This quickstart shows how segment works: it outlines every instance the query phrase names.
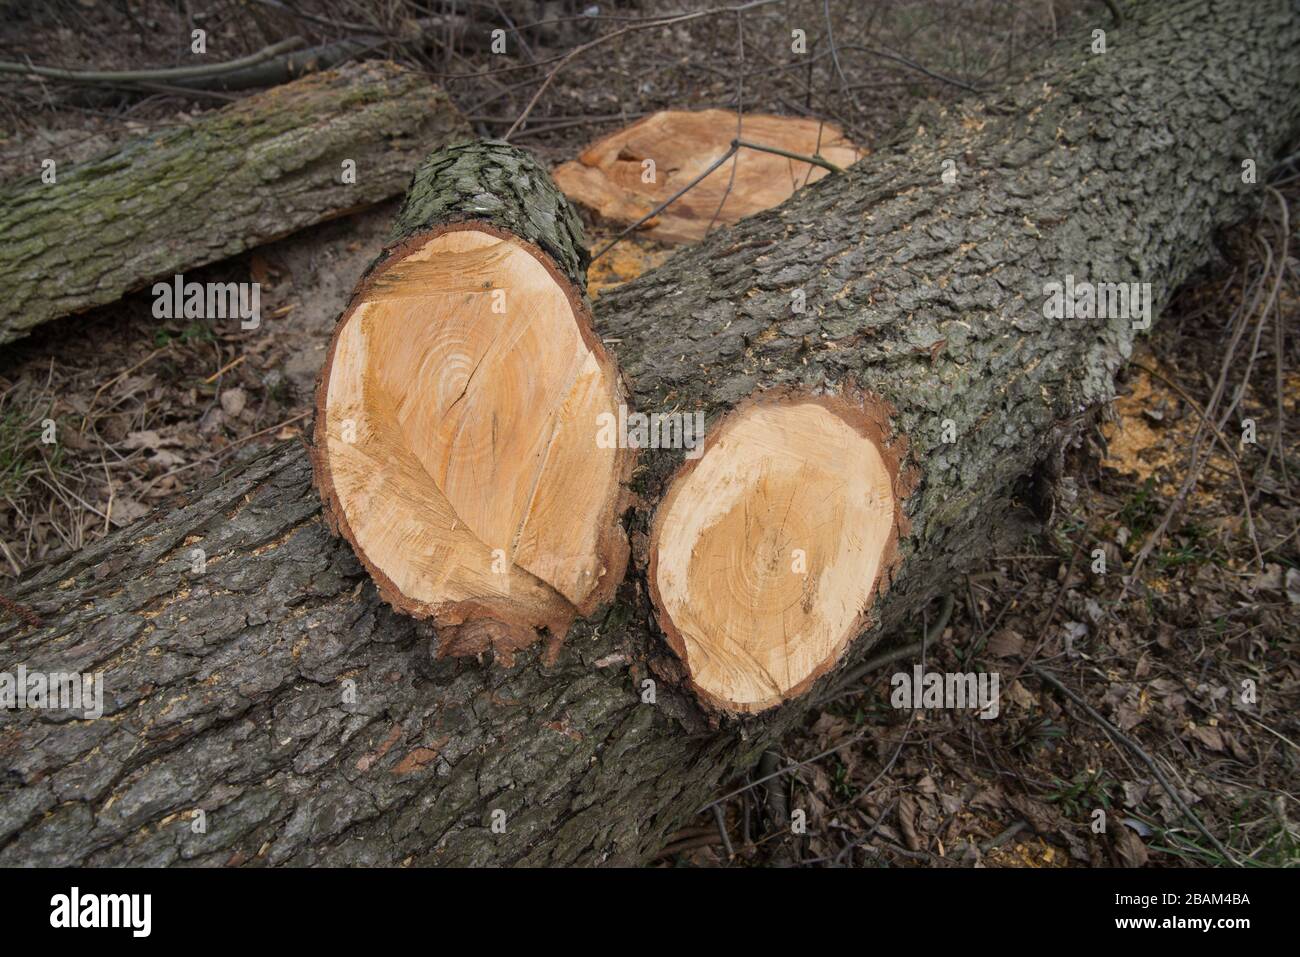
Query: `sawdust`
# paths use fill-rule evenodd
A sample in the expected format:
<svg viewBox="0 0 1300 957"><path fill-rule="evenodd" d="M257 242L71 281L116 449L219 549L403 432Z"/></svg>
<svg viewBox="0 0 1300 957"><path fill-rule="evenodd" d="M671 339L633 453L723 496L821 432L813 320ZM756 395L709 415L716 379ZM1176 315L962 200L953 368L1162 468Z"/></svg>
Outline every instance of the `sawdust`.
<svg viewBox="0 0 1300 957"><path fill-rule="evenodd" d="M984 864L988 867L1041 869L1046 868L1070 868L1069 856L1049 844L1040 837L1028 842L1016 842L1006 847L992 848L986 854Z"/></svg>
<svg viewBox="0 0 1300 957"><path fill-rule="evenodd" d="M1153 427L1150 414L1162 414L1159 407L1177 403L1178 396L1162 382L1144 370L1138 368L1129 381L1126 393L1117 396L1113 404L1114 420L1103 422L1102 433L1107 443L1107 453L1102 465L1144 481L1174 467L1177 458L1175 445Z"/></svg>
<svg viewBox="0 0 1300 957"><path fill-rule="evenodd" d="M1176 373L1164 371L1151 353L1144 351L1135 355L1131 373L1122 393L1112 403L1113 418L1102 423L1101 432L1107 443L1107 453L1101 465L1143 482L1151 479L1162 498L1177 494L1179 478L1185 473L1187 456L1201 422L1200 417L1165 380L1176 381ZM1211 467L1221 474L1230 474L1233 466L1212 434L1202 438L1202 455ZM1237 436L1228 433L1224 438L1231 443ZM1207 493L1197 491L1193 498Z"/></svg>
<svg viewBox="0 0 1300 957"><path fill-rule="evenodd" d="M594 300L604 291L635 279L644 273L661 265L671 253L671 248L634 234L621 240L611 249L589 267L587 278L589 295ZM588 241L594 253L602 249L618 234L612 230L596 228L587 230Z"/></svg>

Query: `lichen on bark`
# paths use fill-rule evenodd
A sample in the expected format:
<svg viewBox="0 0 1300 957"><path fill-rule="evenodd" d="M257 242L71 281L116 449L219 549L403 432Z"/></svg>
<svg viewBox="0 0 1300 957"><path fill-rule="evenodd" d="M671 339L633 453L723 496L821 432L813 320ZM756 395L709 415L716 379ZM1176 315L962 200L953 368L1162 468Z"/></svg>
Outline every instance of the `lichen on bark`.
<svg viewBox="0 0 1300 957"><path fill-rule="evenodd" d="M71 168L55 160L55 183L42 183L38 177L0 193L0 343L18 338L40 323L113 301L152 280L229 257L312 224L352 212L402 192L412 165L432 148L470 135L469 126L444 93L417 74L388 63L368 62L313 75L235 103L184 125L129 141L117 151ZM344 182L343 162L355 162L355 182Z"/></svg>

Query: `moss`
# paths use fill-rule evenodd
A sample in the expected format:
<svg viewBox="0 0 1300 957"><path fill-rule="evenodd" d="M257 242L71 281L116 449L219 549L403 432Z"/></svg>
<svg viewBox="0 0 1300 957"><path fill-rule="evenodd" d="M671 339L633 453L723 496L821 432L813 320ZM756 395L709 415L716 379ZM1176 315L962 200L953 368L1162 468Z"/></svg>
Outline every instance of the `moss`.
<svg viewBox="0 0 1300 957"><path fill-rule="evenodd" d="M440 90L390 65L362 64L310 77L203 116L193 123L131 141L115 152L76 167L58 168L58 182L48 185L35 181L0 191L0 341L16 339L41 322L115 300L150 281L238 253L257 244L401 192L415 163L429 148L468 134L469 128ZM338 164L328 160L342 155L358 161L357 184L340 184ZM88 227L93 227L94 242L83 241Z"/></svg>

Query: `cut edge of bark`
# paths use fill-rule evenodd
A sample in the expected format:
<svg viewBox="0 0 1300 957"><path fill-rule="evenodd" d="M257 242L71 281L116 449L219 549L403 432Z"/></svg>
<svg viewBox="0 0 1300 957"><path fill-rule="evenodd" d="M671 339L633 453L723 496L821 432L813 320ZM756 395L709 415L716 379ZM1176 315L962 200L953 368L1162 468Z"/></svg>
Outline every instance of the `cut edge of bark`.
<svg viewBox="0 0 1300 957"><path fill-rule="evenodd" d="M579 602L568 599L556 588L517 565L513 566L549 592L553 600L525 615L489 602L466 600L428 602L409 596L373 561L360 544L338 494L327 450L328 390L340 336L377 281L412 252L445 233L468 231L487 233L514 244L536 259L564 292L581 339L612 386L614 401L627 404L628 392L617 365L594 331L594 319L585 294L544 249L528 240L487 220L460 217L407 235L393 244L367 269L333 331L314 394L314 415L308 452L312 467L312 483L321 498L324 520L331 533L345 539L375 585L379 596L397 612L433 623L438 632L437 657L474 656L490 650L505 667L513 664L513 654L547 637L547 658L553 659L575 619L589 616L612 599L626 572L631 547L621 518L631 503L630 482L637 450L620 447L615 451L614 492L600 509L597 553L603 569L595 585Z"/></svg>
<svg viewBox="0 0 1300 957"><path fill-rule="evenodd" d="M854 640L869 626L872 608L894 580L902 561L898 543L912 530L904 506L922 478L918 468L907 464L909 445L906 435L894 435L889 423L896 410L881 396L849 384L840 387L817 389L783 386L754 393L729 410L709 433L699 458L685 460L667 482L667 489L652 518L648 550L647 583L656 622L680 665L684 682L705 710L735 716L768 711L805 694L816 681L839 665ZM889 533L881 549L878 571L856 616L831 650L807 675L779 693L758 701L740 703L718 695L696 680L685 638L667 610L661 589L659 561L665 520L685 482L734 425L755 407L779 405L794 406L810 403L826 409L874 445L887 475L892 499L892 517Z"/></svg>

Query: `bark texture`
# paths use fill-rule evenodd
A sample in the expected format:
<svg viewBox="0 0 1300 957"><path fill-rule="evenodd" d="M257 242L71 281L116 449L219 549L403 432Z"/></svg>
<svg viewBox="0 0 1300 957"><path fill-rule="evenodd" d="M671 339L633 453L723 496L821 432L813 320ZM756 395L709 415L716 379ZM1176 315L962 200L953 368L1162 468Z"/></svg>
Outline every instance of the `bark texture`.
<svg viewBox="0 0 1300 957"><path fill-rule="evenodd" d="M33 182L8 189L0 198L0 344L20 337L40 323L112 301L154 279L225 258L310 225L357 210L402 192L416 163L431 150L472 134L445 94L420 76L389 63L373 62L318 74L240 101L189 124L134 141L114 153L67 170L57 167L56 183ZM356 183L342 183L343 160L356 162Z"/></svg>
<svg viewBox="0 0 1300 957"><path fill-rule="evenodd" d="M435 661L436 635L385 607L347 547L325 531L305 452L290 447L241 466L170 513L157 513L22 583L14 597L44 618L40 628L11 620L0 633L0 666L105 672L106 717L88 722L33 710L0 715L0 864L610 863L643 861L726 781L808 711L810 696L762 716L711 728L689 694L676 690L637 575L602 620L577 623L553 666L531 647L509 669L469 659ZM1070 38L1030 82L941 116L851 170L803 190L781 208L740 223L600 301L596 320L626 370L640 411L701 403L715 415L762 386L856 381L889 399L921 471L899 575L873 608L879 622L849 650L853 662L988 549L1006 528L1015 484L1089 406L1105 400L1134 336L1128 321L1044 320L1043 284L1072 272L1076 279L1150 281L1157 309L1209 252L1213 229L1238 217L1256 194L1239 179L1243 158L1265 169L1300 113L1300 16L1274 0L1222 6L1202 0L1147 5L1107 34L1107 53L1091 55L1086 34ZM638 485L653 496L676 464L672 455L645 455ZM658 676L656 705L642 703L643 680ZM204 808L207 833L194 834L186 814ZM943 159L956 160L957 183L941 182ZM793 288L805 290L806 312L790 313ZM207 554L205 574L191 574L194 547ZM942 443L942 420L954 421L958 441ZM492 830L493 810L505 812L503 833Z"/></svg>
<svg viewBox="0 0 1300 957"><path fill-rule="evenodd" d="M587 267L590 261L580 218L564 194L557 189L544 168L528 154L503 142L480 141L450 146L427 158L415 175L390 237L389 249L419 234L448 223L483 222L519 237L543 249L554 260L571 283L585 295Z"/></svg>

